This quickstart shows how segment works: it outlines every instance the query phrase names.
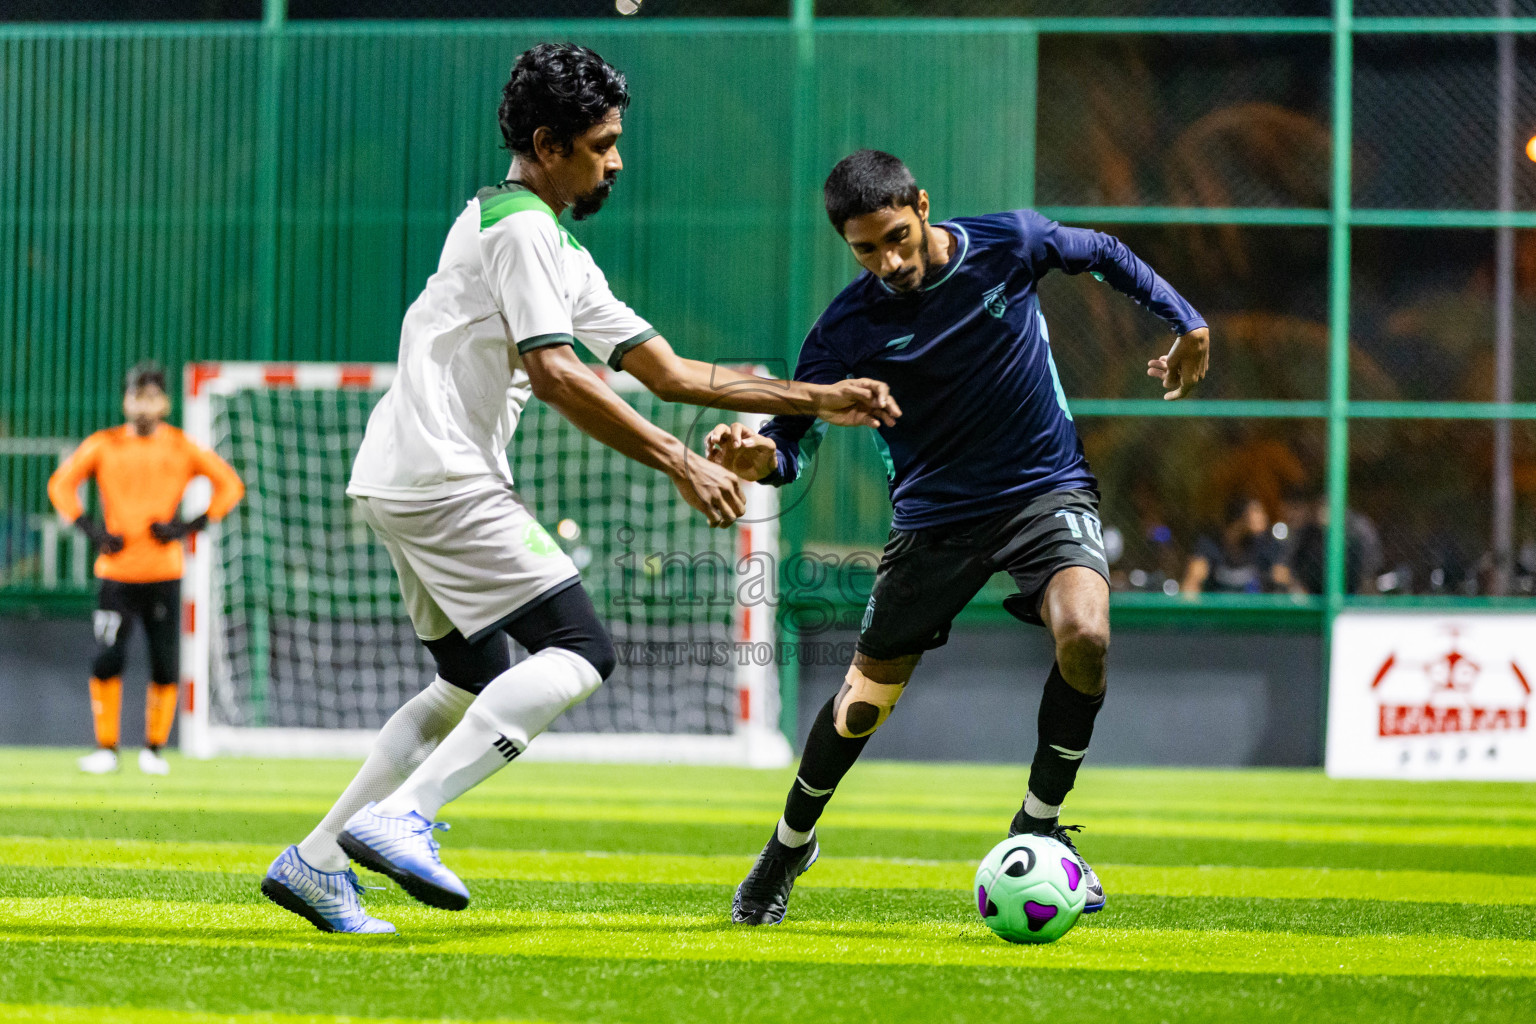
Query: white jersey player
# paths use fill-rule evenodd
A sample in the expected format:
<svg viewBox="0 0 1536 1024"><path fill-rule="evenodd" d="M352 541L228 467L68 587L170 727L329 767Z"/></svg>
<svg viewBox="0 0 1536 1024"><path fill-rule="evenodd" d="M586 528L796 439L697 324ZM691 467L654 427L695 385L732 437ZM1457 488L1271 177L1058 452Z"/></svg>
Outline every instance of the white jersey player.
<svg viewBox="0 0 1536 1024"><path fill-rule="evenodd" d="M389 875L420 901L451 910L467 906L469 891L439 860L433 836L439 809L514 759L563 711L590 695L615 668L616 654L572 563L519 501L505 451L529 397L538 397L602 443L669 476L681 496L715 526L726 527L745 511L736 475L689 453L683 443L640 416L577 358L575 344L631 374L662 398L749 412L813 414L841 425L889 425L900 413L881 382L854 379L827 386L764 380L677 356L655 329L614 296L594 259L558 222L566 208L580 221L603 205L622 166L617 146L629 97L623 76L589 49L543 43L519 56L503 94L498 120L514 158L507 180L476 194L450 229L437 270L404 318L396 379L371 415L347 491L390 554L414 629L437 661L437 678L388 720L361 770L314 832L275 859L260 887L269 898L326 931L389 932L394 927L365 913L348 858ZM526 647L531 656L512 667L506 636Z"/></svg>

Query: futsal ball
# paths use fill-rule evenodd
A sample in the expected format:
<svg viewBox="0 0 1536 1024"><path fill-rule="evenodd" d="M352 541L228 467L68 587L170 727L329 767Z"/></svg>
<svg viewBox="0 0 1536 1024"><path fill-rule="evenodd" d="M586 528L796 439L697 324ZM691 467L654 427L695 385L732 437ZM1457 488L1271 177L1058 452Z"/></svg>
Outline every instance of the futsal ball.
<svg viewBox="0 0 1536 1024"><path fill-rule="evenodd" d="M1081 915L1087 898L1081 866L1070 850L1056 839L1041 835L1027 834L1008 838L996 845L983 859L975 874L975 892L978 908L986 924L1003 939L1016 943L1047 943L1057 940L1072 928Z"/></svg>

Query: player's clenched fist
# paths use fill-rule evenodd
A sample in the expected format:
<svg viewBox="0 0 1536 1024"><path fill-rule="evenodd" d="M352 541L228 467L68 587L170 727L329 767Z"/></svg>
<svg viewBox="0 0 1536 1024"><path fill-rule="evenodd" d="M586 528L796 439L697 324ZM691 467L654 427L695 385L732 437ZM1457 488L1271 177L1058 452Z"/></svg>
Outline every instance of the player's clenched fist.
<svg viewBox="0 0 1536 1024"><path fill-rule="evenodd" d="M884 382L867 378L857 378L823 386L816 409L816 416L834 425L845 426L892 426L901 414L899 406L890 394L890 389Z"/></svg>
<svg viewBox="0 0 1536 1024"><path fill-rule="evenodd" d="M705 452L710 462L723 467L744 480L757 481L771 474L777 467L777 446L770 438L756 433L742 423L718 424L706 438Z"/></svg>
<svg viewBox="0 0 1536 1024"><path fill-rule="evenodd" d="M672 476L673 484L685 501L704 515L712 527L727 527L745 513L745 501L738 478L717 464L693 458L686 461L683 471Z"/></svg>

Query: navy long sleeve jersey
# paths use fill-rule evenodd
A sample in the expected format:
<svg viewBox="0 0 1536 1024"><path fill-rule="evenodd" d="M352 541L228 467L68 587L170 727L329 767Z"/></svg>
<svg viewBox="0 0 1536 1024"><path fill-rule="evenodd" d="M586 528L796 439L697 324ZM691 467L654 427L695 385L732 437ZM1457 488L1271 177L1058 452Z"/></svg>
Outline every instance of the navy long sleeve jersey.
<svg viewBox="0 0 1536 1024"><path fill-rule="evenodd" d="M956 245L939 278L915 294L895 293L874 275L862 272L828 307L805 338L794 378L822 385L850 377L870 377L886 381L904 413L894 426L879 428L877 442L886 462L896 529L917 529L1007 510L1051 491L1096 486L1059 381L1035 286L1048 271L1091 272L1161 317L1179 335L1206 324L1192 306L1119 240L1099 232L1062 226L1029 209L944 222ZM826 423L809 416L777 416L761 430L778 445L778 468L764 483L781 484L795 480L825 433Z"/></svg>

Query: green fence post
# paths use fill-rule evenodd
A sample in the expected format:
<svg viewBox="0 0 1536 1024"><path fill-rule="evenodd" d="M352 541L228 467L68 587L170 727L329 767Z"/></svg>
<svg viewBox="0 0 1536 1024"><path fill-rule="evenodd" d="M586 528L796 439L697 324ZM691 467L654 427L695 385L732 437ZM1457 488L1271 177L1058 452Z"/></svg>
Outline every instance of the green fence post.
<svg viewBox="0 0 1536 1024"><path fill-rule="evenodd" d="M1038 109L1039 32L1032 26L1025 30L1022 38L1024 71L1023 92L1021 99L1024 116L1024 148L1017 204L1022 207L1033 208L1035 201Z"/></svg>
<svg viewBox="0 0 1536 1024"><path fill-rule="evenodd" d="M263 12L259 90L259 117L255 175L255 199L257 206L256 303L253 359L275 359L277 326L276 318L279 200L279 166L281 102L287 0L263 0Z"/></svg>
<svg viewBox="0 0 1536 1024"><path fill-rule="evenodd" d="M259 88L259 119L256 161L257 246L256 261L257 285L252 359L273 360L277 352L277 302L281 97L287 0L263 0L263 12ZM270 666L270 615L273 591L272 569L263 535L258 557L247 564L259 574L251 583L251 699L256 725L267 725ZM249 500L265 501L259 489Z"/></svg>
<svg viewBox="0 0 1536 1024"><path fill-rule="evenodd" d="M1326 612L1324 617L1322 645L1323 655L1320 720L1326 736L1332 620L1342 607L1346 587L1345 560L1349 447L1348 443L1350 238L1352 115L1352 0L1335 0L1333 42L1332 160L1333 164L1330 239L1328 454L1327 486L1329 517L1325 581Z"/></svg>
<svg viewBox="0 0 1536 1024"><path fill-rule="evenodd" d="M812 241L813 221L806 202L815 178L812 166L815 88L814 0L791 0L791 23L796 51L790 132L790 258L788 266L785 354L788 371L793 372L802 339L801 318L810 301L812 263L808 254ZM797 740L799 663L796 659L776 659L779 664L780 728L793 748ZM779 545L780 568L800 549L802 539L786 528L781 518ZM782 615L789 610L781 601L777 639L781 644L790 638L782 626Z"/></svg>

